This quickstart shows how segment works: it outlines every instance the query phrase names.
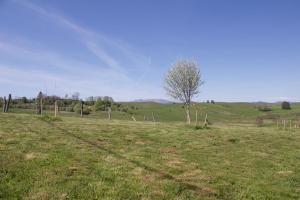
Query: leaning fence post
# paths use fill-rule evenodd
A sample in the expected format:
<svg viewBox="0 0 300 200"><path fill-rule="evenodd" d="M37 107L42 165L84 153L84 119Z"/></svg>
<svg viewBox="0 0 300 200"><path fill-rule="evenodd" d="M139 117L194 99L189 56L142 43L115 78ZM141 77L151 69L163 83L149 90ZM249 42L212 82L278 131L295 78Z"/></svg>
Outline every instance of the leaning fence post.
<svg viewBox="0 0 300 200"><path fill-rule="evenodd" d="M5 114L6 108L7 101L5 96L4 95L3 104L3 111Z"/></svg>
<svg viewBox="0 0 300 200"><path fill-rule="evenodd" d="M8 112L9 110L9 108L11 100L11 94L9 94L8 99L6 103L6 107L5 112Z"/></svg>

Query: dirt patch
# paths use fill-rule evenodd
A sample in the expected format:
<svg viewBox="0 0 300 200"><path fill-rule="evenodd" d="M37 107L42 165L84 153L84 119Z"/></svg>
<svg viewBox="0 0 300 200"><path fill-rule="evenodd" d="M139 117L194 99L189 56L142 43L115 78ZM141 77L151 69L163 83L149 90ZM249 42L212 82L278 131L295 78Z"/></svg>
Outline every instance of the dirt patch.
<svg viewBox="0 0 300 200"><path fill-rule="evenodd" d="M142 175L143 171L144 170L140 167L137 167L133 169L132 172L133 175L138 176Z"/></svg>
<svg viewBox="0 0 300 200"><path fill-rule="evenodd" d="M96 141L97 146L98 145L102 145L106 143L103 139L98 138Z"/></svg>
<svg viewBox="0 0 300 200"><path fill-rule="evenodd" d="M66 173L67 176L73 176L76 171L78 171L79 168L78 167L70 166L72 167L68 167L68 169Z"/></svg>
<svg viewBox="0 0 300 200"><path fill-rule="evenodd" d="M50 195L46 192L39 192L32 194L26 199L35 200L45 200L50 199Z"/></svg>
<svg viewBox="0 0 300 200"><path fill-rule="evenodd" d="M25 153L24 159L27 160L32 160L37 157L35 154L36 153L27 153L26 155Z"/></svg>
<svg viewBox="0 0 300 200"><path fill-rule="evenodd" d="M47 154L38 153L32 152L28 153L24 155L24 160L32 160L37 158L41 159L45 159L47 156Z"/></svg>
<svg viewBox="0 0 300 200"><path fill-rule="evenodd" d="M205 175L201 170L197 169L196 170L188 171L184 173L177 177L179 179L183 181L190 182L207 181L211 180L210 179L210 177Z"/></svg>
<svg viewBox="0 0 300 200"><path fill-rule="evenodd" d="M59 198L57 199L62 200L68 199L67 193L62 193L59 197Z"/></svg>
<svg viewBox="0 0 300 200"><path fill-rule="evenodd" d="M166 148L161 148L160 151L162 153L168 153L177 154L177 148L175 147L164 147Z"/></svg>
<svg viewBox="0 0 300 200"><path fill-rule="evenodd" d="M201 193L212 194L216 194L216 191L213 189L209 187L208 187L201 188L201 192L200 190Z"/></svg>

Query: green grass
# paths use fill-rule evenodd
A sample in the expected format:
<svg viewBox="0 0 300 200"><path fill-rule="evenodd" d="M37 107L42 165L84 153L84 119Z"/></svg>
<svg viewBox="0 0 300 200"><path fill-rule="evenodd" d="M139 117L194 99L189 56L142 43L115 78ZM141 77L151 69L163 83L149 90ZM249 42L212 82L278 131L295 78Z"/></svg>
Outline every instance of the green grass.
<svg viewBox="0 0 300 200"><path fill-rule="evenodd" d="M207 129L188 126L179 122L173 123L131 122L127 120L114 120L110 121L91 116L84 118L62 115L58 119L51 117L38 117L30 114L0 113L0 199L123 199L255 199L300 199L300 129L286 130L279 130L271 126L257 127L252 124L235 124L239 122L251 122L257 115L266 115L253 109L247 104L240 104L244 109L237 109L227 108L227 104L216 105L203 105L202 110L210 113L211 118L222 123L215 123ZM181 121L181 110L175 108L178 104L160 107L151 104L143 104L143 109L137 110L136 116L142 116L144 112L149 112L154 106L155 112L159 113L161 121ZM275 107L273 112L285 117L296 116L297 110L283 111ZM217 112L212 106L217 107L222 113ZM173 114L166 114L169 108Z"/></svg>
<svg viewBox="0 0 300 200"><path fill-rule="evenodd" d="M292 104L292 110L282 110L279 104L270 104L272 111L268 112L263 112L259 111L255 108L256 104L252 103L220 103L215 104L199 103L191 105L191 119L195 121L195 110L198 110L198 120L203 121L207 112L209 121L213 123L238 124L254 124L258 116L263 117L266 119L288 119L297 120L300 116L300 103L296 103ZM139 121L144 121L144 115L148 121L152 121L152 113L153 113L156 121L163 122L185 122L185 110L182 104L177 103L175 104L142 103L121 103L125 106L130 107L134 106L138 109L134 110L130 110L134 113L112 112L112 119L123 120L132 120L132 115ZM93 112L89 115L83 116L87 118L107 119L108 116L106 112L99 112ZM10 110L15 113L23 113L34 114L35 110L17 109ZM80 117L80 115L72 112L60 112L59 115L61 116ZM54 115L54 111L45 110L45 112L50 115Z"/></svg>

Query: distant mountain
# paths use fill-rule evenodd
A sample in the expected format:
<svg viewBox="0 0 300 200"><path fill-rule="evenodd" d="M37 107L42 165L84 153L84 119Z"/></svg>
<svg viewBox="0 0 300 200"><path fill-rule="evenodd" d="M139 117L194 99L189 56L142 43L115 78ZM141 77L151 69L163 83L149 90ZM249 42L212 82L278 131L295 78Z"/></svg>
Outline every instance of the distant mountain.
<svg viewBox="0 0 300 200"><path fill-rule="evenodd" d="M162 99L138 99L133 101L134 102L151 102L163 104L170 104L174 102L168 100Z"/></svg>

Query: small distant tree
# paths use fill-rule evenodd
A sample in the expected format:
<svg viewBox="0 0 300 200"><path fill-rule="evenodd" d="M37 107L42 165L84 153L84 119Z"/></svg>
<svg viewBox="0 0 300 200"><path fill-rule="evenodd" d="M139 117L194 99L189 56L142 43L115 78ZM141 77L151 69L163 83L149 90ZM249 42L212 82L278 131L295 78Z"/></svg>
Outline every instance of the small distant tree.
<svg viewBox="0 0 300 200"><path fill-rule="evenodd" d="M290 103L285 101L283 103L282 101L281 108L285 110L290 110L291 108Z"/></svg>
<svg viewBox="0 0 300 200"><path fill-rule="evenodd" d="M80 93L78 92L76 92L72 94L72 99L77 101L78 99L79 101Z"/></svg>
<svg viewBox="0 0 300 200"><path fill-rule="evenodd" d="M265 112L272 111L272 110L271 106L270 106L266 104L260 104L256 106L259 111Z"/></svg>
<svg viewBox="0 0 300 200"><path fill-rule="evenodd" d="M26 97L22 97L21 100L22 103L24 104L28 103L28 99Z"/></svg>
<svg viewBox="0 0 300 200"><path fill-rule="evenodd" d="M260 127L264 125L264 119L261 117L257 117L256 120L256 124L259 128Z"/></svg>
<svg viewBox="0 0 300 200"><path fill-rule="evenodd" d="M204 83L201 79L201 74L197 64L195 61L184 59L178 60L175 64L171 66L165 77L165 87L164 87L167 92L169 96L182 102L185 104L186 112L186 119L188 124L190 124L190 104L193 97L199 93L199 87Z"/></svg>

